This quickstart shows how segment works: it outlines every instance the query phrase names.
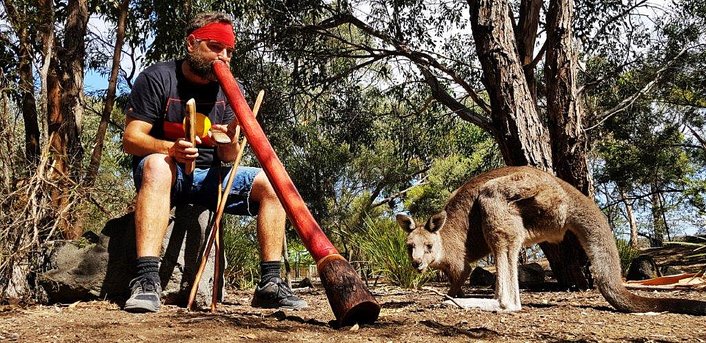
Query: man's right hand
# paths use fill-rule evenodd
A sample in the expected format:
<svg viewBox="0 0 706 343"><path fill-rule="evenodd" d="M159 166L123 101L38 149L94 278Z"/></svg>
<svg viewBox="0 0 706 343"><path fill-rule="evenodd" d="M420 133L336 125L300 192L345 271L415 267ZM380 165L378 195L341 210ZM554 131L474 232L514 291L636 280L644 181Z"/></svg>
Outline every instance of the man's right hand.
<svg viewBox="0 0 706 343"><path fill-rule="evenodd" d="M184 139L178 139L169 149L169 153L168 155L180 163L186 163L194 161L198 156L198 149L190 142ZM200 142L200 138L196 136L197 144L201 143Z"/></svg>

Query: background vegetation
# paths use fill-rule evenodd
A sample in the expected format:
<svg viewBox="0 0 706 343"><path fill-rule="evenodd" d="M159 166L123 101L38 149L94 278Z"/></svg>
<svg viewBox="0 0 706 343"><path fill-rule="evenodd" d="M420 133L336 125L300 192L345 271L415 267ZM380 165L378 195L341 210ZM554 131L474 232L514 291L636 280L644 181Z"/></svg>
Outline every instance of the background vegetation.
<svg viewBox="0 0 706 343"><path fill-rule="evenodd" d="M474 2L442 1L185 1L3 0L0 17L0 289L5 290L18 269L29 270L41 264L38 253L46 241L79 237L85 230L100 231L107 220L130 211L134 195L128 157L121 150L125 99L138 72L151 63L183 56L183 24L195 13L206 10L226 11L236 17L237 47L232 66L251 100L260 89L267 90L260 122L298 188L329 237L349 259L373 262L373 270L409 287L421 284L426 276L411 274L393 214L404 209L421 218L437 211L451 192L474 174L512 162L495 119L486 119L493 96L483 79L484 70L476 49L468 10ZM539 4L537 39L531 46L537 59L525 64L532 87L540 122L551 121L545 76L549 61L541 59L546 51L549 5L573 6L572 39L576 49L576 98L584 114L578 130L584 134L591 188L618 235L632 246L657 246L686 233L704 232L706 173L706 55L706 0L668 2L578 0L574 1L496 1L510 7L516 24L526 4ZM258 277L254 232L248 219L228 219L227 247L230 282L246 288ZM289 230L290 256L306 258L293 230ZM244 164L257 165L251 156Z"/></svg>

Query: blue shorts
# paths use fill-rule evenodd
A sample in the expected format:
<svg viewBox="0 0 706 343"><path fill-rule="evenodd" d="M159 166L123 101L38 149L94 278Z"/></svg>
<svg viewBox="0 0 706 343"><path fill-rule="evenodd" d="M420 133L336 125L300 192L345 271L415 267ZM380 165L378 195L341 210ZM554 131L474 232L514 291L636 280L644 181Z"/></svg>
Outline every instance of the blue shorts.
<svg viewBox="0 0 706 343"><path fill-rule="evenodd" d="M177 172L176 179L172 187L170 201L172 205L187 204L194 204L204 206L212 210L216 210L217 194L217 186L219 182L219 173L221 181L221 189L226 186L229 175L230 167L215 167L203 169L196 168L191 175L186 175L183 164L177 164ZM259 203L250 200L250 194L255 177L261 172L261 168L240 166L237 170L228 198L224 212L231 214L256 216L259 209ZM145 158L143 158L133 170L135 186L138 192L141 186Z"/></svg>

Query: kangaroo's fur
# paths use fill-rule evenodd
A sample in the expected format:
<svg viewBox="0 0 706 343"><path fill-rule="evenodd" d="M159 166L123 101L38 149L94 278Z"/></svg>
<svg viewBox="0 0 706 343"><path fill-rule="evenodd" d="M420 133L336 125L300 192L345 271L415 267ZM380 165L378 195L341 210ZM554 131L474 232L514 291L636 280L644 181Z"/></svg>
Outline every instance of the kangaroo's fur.
<svg viewBox="0 0 706 343"><path fill-rule="evenodd" d="M706 314L706 302L682 299L648 298L635 295L626 290L622 283L620 261L614 238L606 218L594 202L569 184L550 174L531 167L505 167L484 173L472 179L452 194L443 211L431 217L424 225L416 226L412 218L401 214L397 214L397 222L408 232L407 243L413 266L421 271L429 267L443 271L451 281L449 296L461 296L461 285L471 272L470 263L492 253L496 259L497 275L494 299L467 299L466 306L495 311L516 311L521 309L519 291L517 260L522 247L541 242L560 242L567 230L575 234L588 255L595 283L607 301L619 311L630 312L669 312L702 315Z"/></svg>

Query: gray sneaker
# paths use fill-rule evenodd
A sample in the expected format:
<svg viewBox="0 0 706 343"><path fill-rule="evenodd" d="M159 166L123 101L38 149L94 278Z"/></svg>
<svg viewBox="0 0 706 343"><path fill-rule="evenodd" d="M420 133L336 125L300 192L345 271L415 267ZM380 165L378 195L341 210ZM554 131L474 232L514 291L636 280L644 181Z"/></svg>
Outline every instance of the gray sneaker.
<svg viewBox="0 0 706 343"><path fill-rule="evenodd" d="M124 308L125 311L138 313L147 312L157 312L161 306L161 293L162 291L160 283L155 281L148 277L141 277L139 276L131 280L129 287L131 288L131 296L126 302Z"/></svg>
<svg viewBox="0 0 706 343"><path fill-rule="evenodd" d="M271 308L276 308L299 309L305 308L309 305L305 301L296 296L284 281L278 277L271 278L264 286L257 285L251 305L252 307Z"/></svg>

